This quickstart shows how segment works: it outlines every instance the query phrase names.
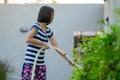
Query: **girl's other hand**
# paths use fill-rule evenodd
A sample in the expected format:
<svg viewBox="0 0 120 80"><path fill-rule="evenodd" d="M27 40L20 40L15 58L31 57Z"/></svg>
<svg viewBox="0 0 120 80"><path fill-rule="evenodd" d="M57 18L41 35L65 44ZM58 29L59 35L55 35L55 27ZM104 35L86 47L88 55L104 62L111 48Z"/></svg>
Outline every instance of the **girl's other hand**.
<svg viewBox="0 0 120 80"><path fill-rule="evenodd" d="M70 66L74 67L75 66L73 62L70 61L68 62Z"/></svg>

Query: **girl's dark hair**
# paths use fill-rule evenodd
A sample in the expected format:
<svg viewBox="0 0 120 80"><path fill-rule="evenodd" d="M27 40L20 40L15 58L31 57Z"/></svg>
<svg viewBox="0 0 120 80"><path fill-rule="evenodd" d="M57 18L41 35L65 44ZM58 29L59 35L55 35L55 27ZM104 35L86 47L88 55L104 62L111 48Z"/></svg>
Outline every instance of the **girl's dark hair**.
<svg viewBox="0 0 120 80"><path fill-rule="evenodd" d="M52 18L51 13L54 12L54 9L48 6L42 6L40 10L38 15L37 22L44 22L48 24L51 22L51 16Z"/></svg>

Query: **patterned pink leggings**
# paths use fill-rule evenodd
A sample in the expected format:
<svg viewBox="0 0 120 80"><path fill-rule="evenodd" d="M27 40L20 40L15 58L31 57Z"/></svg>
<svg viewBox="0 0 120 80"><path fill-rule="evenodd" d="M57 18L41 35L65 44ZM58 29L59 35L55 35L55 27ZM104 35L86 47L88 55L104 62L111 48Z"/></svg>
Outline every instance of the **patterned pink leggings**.
<svg viewBox="0 0 120 80"><path fill-rule="evenodd" d="M46 80L46 65L39 65L41 66L36 66L35 71L34 80ZM21 80L30 80L31 79L32 69L33 64L28 63L24 63L23 66L22 75L21 76Z"/></svg>

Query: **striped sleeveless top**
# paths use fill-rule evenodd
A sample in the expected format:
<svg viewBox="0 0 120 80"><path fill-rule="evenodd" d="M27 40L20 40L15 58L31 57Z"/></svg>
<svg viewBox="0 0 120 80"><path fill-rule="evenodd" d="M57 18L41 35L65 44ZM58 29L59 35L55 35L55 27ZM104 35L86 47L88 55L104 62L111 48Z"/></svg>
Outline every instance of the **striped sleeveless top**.
<svg viewBox="0 0 120 80"><path fill-rule="evenodd" d="M53 33L50 28L47 27L47 31L45 32L43 32L39 24L37 22L35 23L34 23L30 29L30 30L34 28L37 30L36 35L34 37L35 39L43 42L46 43L50 40L49 39L53 34ZM26 51L25 58L24 62L31 63L33 64L34 62L34 60L38 51L41 49L41 46L36 45L28 43ZM43 51L40 53L39 54L36 65L44 65L45 63L44 59L45 51Z"/></svg>

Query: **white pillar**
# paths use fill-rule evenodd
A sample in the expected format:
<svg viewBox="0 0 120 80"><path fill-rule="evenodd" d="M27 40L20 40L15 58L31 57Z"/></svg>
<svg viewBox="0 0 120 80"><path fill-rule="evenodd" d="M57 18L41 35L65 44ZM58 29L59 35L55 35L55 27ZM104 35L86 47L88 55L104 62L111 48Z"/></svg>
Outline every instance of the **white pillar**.
<svg viewBox="0 0 120 80"><path fill-rule="evenodd" d="M106 24L104 25L104 29L106 33L109 33L110 32L109 19L110 17L109 12L110 2L109 1L111 0L105 0L104 7L104 19Z"/></svg>

